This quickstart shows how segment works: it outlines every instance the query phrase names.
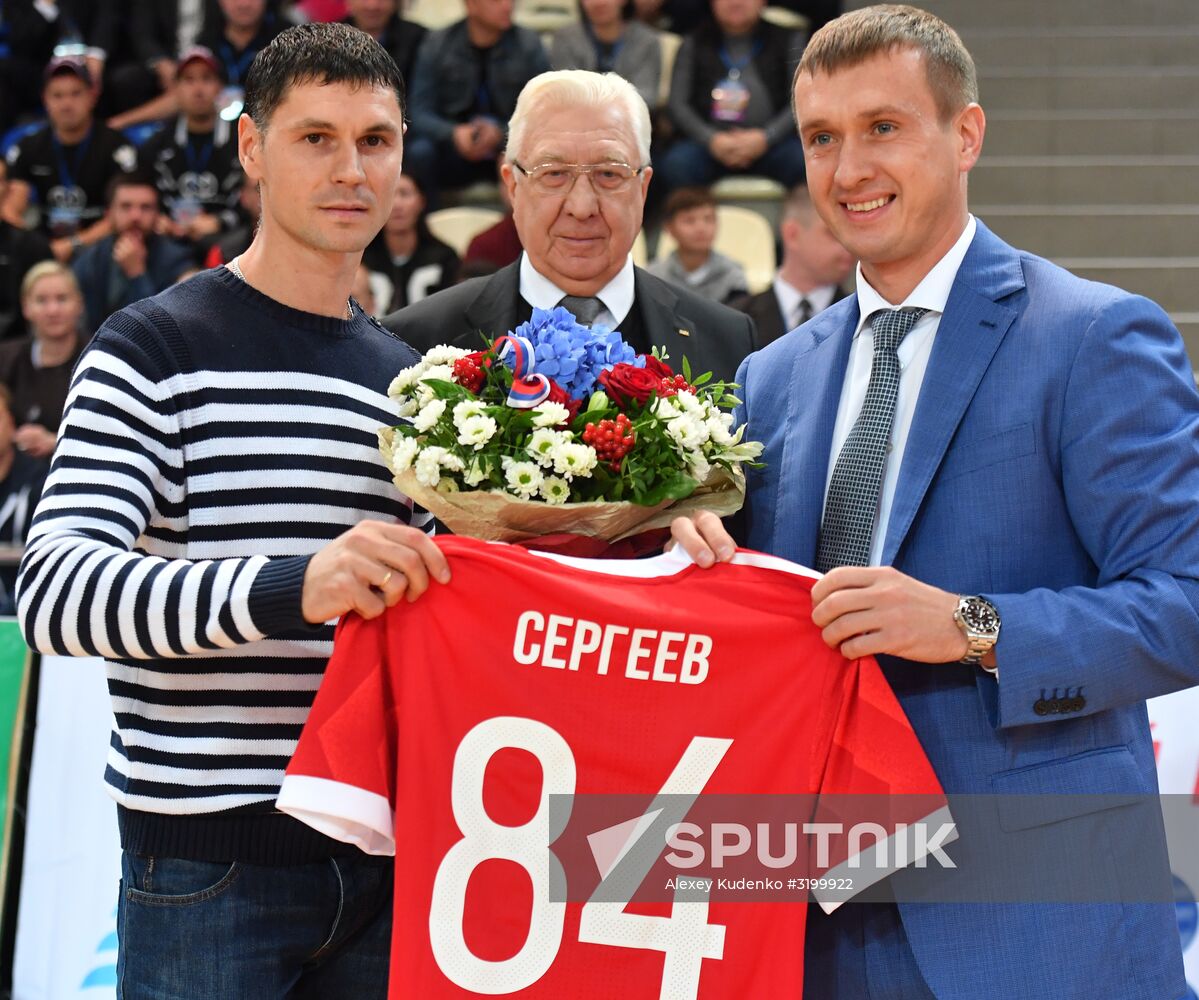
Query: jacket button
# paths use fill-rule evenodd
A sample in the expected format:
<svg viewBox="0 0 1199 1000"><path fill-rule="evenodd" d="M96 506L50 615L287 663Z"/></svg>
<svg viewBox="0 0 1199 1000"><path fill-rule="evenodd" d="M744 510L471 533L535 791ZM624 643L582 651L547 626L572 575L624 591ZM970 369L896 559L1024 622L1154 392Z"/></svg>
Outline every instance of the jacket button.
<svg viewBox="0 0 1199 1000"><path fill-rule="evenodd" d="M1049 714L1049 709L1047 701L1044 699L1038 699L1032 708L1037 715L1042 716Z"/></svg>

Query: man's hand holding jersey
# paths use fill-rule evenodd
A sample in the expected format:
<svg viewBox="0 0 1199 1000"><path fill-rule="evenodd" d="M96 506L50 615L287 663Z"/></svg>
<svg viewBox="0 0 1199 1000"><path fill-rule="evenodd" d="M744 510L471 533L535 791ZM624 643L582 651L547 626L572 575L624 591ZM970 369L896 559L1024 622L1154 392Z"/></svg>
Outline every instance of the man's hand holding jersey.
<svg viewBox="0 0 1199 1000"><path fill-rule="evenodd" d="M302 611L305 620L313 624L330 621L352 610L369 619L380 615L406 595L411 603L428 589L431 578L444 584L450 581L450 571L445 556L429 535L419 529L398 524L367 520L356 525L318 551L310 560L303 580Z"/></svg>
<svg viewBox="0 0 1199 1000"><path fill-rule="evenodd" d="M959 596L921 582L890 567L845 567L833 569L812 587L813 620L822 630L824 641L850 660L869 655L888 654L919 662L936 663L956 662L967 653L967 639L953 619ZM732 559L737 545L717 515L703 510L690 517L676 518L671 524L672 541L681 546L698 566L706 568Z"/></svg>

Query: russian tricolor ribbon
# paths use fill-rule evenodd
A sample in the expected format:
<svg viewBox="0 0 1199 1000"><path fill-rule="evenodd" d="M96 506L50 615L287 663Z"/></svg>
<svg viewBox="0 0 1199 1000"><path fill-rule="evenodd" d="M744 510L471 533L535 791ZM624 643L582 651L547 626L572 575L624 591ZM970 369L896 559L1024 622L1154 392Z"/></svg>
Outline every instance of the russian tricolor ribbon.
<svg viewBox="0 0 1199 1000"><path fill-rule="evenodd" d="M536 373L522 377L515 377L507 399L508 405L514 408L533 408L547 399L551 391L550 380L544 375Z"/></svg>
<svg viewBox="0 0 1199 1000"><path fill-rule="evenodd" d="M548 398L551 390L550 381L545 375L534 373L535 354L532 342L528 338L511 335L506 335L497 339L493 345L496 357L513 370L513 383L506 402L513 408L533 408Z"/></svg>
<svg viewBox="0 0 1199 1000"><path fill-rule="evenodd" d="M511 335L505 335L494 341L493 348L498 359L512 369L515 378L521 378L533 373L535 366L535 354L532 342L528 338Z"/></svg>

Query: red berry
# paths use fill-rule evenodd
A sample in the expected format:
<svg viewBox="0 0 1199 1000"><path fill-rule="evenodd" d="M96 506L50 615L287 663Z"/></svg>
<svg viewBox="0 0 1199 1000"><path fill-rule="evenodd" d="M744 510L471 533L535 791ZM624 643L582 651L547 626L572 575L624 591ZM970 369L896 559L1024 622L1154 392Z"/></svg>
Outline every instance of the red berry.
<svg viewBox="0 0 1199 1000"><path fill-rule="evenodd" d="M463 357L455 360L452 371L452 375L455 381L473 393L478 393L484 383L485 377L483 369L474 358Z"/></svg>

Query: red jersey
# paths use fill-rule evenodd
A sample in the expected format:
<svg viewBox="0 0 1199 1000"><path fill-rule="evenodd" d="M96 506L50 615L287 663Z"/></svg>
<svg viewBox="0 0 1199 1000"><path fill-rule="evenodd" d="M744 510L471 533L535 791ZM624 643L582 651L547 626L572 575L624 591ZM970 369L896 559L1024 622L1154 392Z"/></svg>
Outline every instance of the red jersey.
<svg viewBox="0 0 1199 1000"><path fill-rule="evenodd" d="M370 621L348 615L279 797L279 808L369 852L397 855L390 997L434 998L506 995L573 1000L800 995L808 885L764 897L711 890L702 900L683 892L629 903L563 896L562 882L577 883L577 862L567 876L549 845L571 839L589 845L597 877L610 871L653 822L656 811L612 813L581 831L571 829L571 803L589 795L638 795L652 804L720 795L934 794L933 806L897 819L926 819L944 805L939 784L903 712L872 658L849 662L825 645L811 618L810 590L818 574L774 557L740 551L731 563L700 570L680 550L647 560L597 561L565 558L459 537L443 537L453 580ZM677 827L661 850L682 877L706 842L698 826ZM841 839L807 868L809 874L847 873L862 843ZM864 885L843 892L812 893L830 907Z"/></svg>

